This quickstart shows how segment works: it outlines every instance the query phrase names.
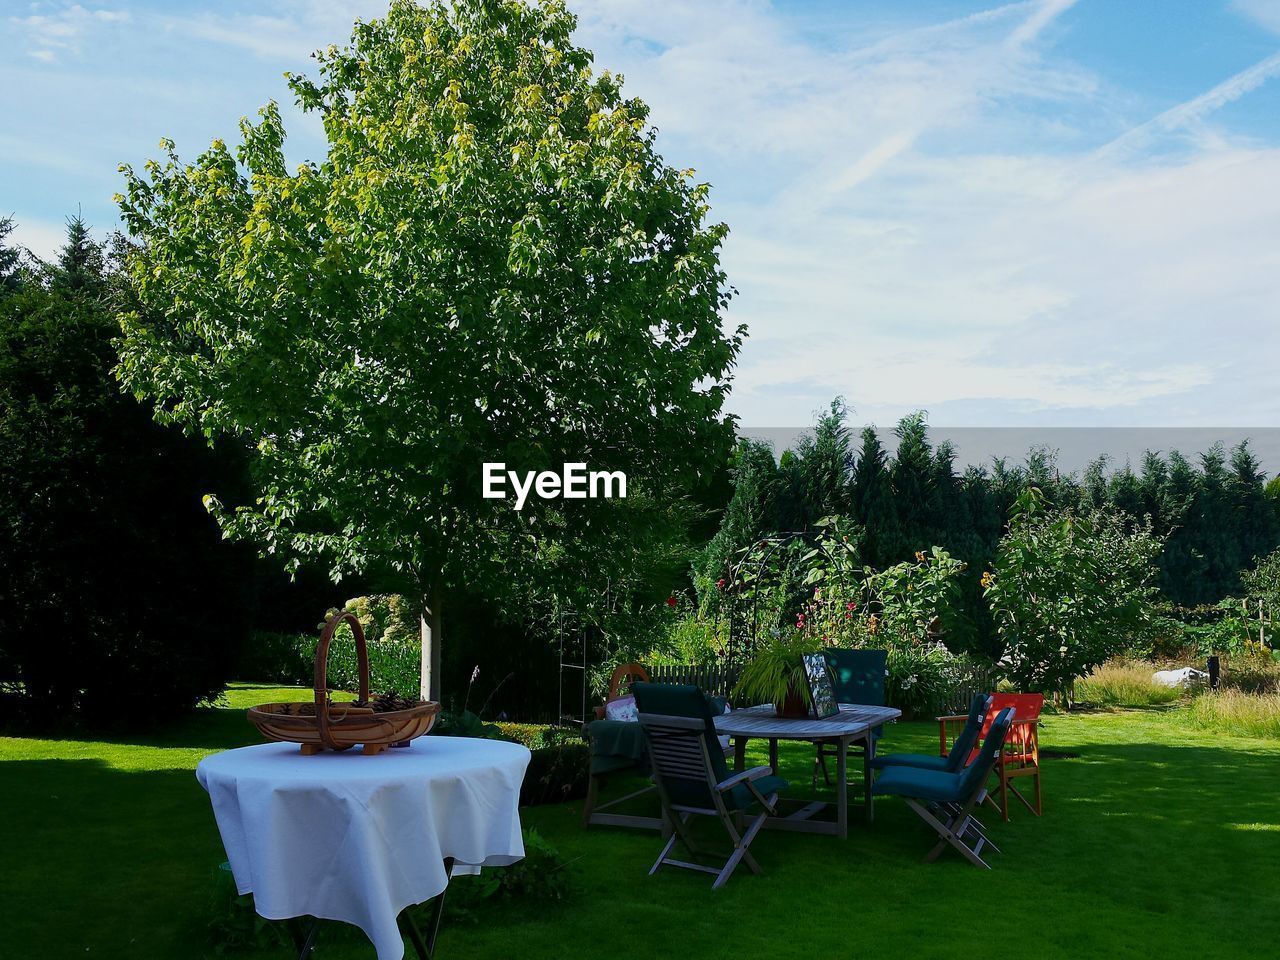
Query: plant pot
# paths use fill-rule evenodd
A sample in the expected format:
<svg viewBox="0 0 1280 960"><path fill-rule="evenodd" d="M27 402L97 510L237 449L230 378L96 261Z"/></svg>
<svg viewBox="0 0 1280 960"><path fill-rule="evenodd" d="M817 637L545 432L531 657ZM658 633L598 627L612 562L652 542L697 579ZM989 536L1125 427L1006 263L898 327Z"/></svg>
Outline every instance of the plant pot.
<svg viewBox="0 0 1280 960"><path fill-rule="evenodd" d="M786 698L780 703L775 703L775 709L778 717L785 719L801 719L809 717L809 708L803 693L796 684L792 681L789 685Z"/></svg>

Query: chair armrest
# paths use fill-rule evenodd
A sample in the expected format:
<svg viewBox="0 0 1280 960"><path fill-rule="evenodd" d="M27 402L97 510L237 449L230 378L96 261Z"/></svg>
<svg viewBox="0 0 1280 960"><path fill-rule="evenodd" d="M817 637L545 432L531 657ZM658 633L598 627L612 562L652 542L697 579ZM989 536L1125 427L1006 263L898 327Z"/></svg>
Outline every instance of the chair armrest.
<svg viewBox="0 0 1280 960"><path fill-rule="evenodd" d="M940 723L959 721L963 721L967 720L967 715L947 715L937 717L936 720Z"/></svg>
<svg viewBox="0 0 1280 960"><path fill-rule="evenodd" d="M757 766L734 774L717 784L717 791L725 792L744 782L755 780L772 773L770 766Z"/></svg>

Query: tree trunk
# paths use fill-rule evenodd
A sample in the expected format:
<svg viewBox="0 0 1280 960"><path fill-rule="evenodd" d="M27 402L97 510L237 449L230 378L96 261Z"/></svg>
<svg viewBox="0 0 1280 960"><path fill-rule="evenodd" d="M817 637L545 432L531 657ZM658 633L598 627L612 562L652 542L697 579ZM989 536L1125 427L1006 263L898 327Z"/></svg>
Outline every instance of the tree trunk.
<svg viewBox="0 0 1280 960"><path fill-rule="evenodd" d="M421 670L420 699L441 702L441 689L442 609L442 601L443 591L439 583L434 583L423 596L423 612L420 618L421 656Z"/></svg>

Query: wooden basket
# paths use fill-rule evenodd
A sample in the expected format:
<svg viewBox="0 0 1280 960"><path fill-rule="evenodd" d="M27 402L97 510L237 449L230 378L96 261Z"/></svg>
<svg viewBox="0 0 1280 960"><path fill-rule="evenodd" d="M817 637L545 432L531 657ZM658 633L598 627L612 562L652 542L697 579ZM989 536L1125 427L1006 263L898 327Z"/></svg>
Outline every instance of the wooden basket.
<svg viewBox="0 0 1280 960"><path fill-rule="evenodd" d="M363 630L354 614L342 610L329 618L324 625L317 648L314 669L314 703L269 703L250 708L248 714L250 720L269 740L299 743L303 754L312 755L327 749L342 751L361 744L365 755L379 754L389 746L407 746L410 741L429 732L440 710L439 702L419 701L416 705L402 710L375 712L372 707L329 703L327 683L327 659L329 647L337 627L344 621L350 625L355 638L359 668L359 703L368 704L370 699L368 654Z"/></svg>

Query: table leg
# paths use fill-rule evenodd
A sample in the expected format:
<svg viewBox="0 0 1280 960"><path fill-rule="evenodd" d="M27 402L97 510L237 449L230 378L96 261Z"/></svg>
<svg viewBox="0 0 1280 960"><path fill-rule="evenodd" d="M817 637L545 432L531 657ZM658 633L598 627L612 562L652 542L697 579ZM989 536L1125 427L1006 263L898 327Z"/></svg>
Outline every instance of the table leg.
<svg viewBox="0 0 1280 960"><path fill-rule="evenodd" d="M734 757L735 772L740 772L745 769L745 756L748 737L738 736L734 738L734 748L735 752Z"/></svg>
<svg viewBox="0 0 1280 960"><path fill-rule="evenodd" d="M770 739L769 744L769 761L772 772L775 776L778 774L778 739Z"/></svg>
<svg viewBox="0 0 1280 960"><path fill-rule="evenodd" d="M874 818L873 779L872 781L873 768L872 764L875 757L876 738L868 731L863 757L864 791L864 801L865 819L868 824L872 823Z"/></svg>
<svg viewBox="0 0 1280 960"><path fill-rule="evenodd" d="M423 960L429 960L433 959L447 889L447 885L436 898L427 934L426 952L423 956ZM455 862L454 858L446 856L444 863L446 879L450 879Z"/></svg>
<svg viewBox="0 0 1280 960"><path fill-rule="evenodd" d="M850 738L841 738L838 743L837 758L837 814L838 836L842 839L847 839L848 833L847 759L847 754Z"/></svg>
<svg viewBox="0 0 1280 960"><path fill-rule="evenodd" d="M319 918L312 918L310 925L303 939L298 941L295 933L295 943L299 943L300 949L298 960L307 960L312 954L316 939L318 935L320 922Z"/></svg>

